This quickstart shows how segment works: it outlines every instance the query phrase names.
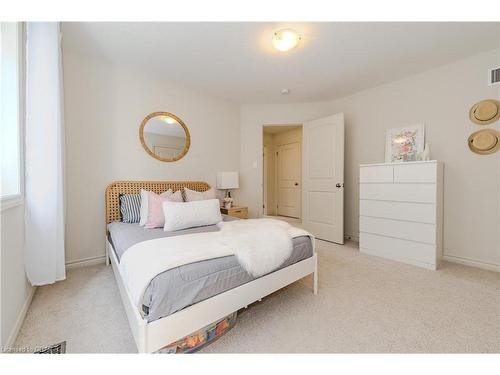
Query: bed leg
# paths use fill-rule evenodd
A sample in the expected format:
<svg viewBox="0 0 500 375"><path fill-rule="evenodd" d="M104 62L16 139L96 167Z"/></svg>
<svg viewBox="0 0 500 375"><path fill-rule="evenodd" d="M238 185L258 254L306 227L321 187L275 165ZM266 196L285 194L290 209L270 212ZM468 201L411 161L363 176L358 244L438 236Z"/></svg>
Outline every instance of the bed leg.
<svg viewBox="0 0 500 375"><path fill-rule="evenodd" d="M318 294L318 276L317 261L317 257L315 260L315 269L313 273L313 294L316 295Z"/></svg>

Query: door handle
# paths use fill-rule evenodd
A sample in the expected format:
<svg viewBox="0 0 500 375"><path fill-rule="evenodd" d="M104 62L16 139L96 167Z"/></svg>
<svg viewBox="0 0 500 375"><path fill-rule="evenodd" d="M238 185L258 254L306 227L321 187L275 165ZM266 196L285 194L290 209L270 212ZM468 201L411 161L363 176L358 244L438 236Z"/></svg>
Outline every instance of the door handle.
<svg viewBox="0 0 500 375"><path fill-rule="evenodd" d="M338 183L336 185L337 188L340 188L344 186L343 182L342 184Z"/></svg>

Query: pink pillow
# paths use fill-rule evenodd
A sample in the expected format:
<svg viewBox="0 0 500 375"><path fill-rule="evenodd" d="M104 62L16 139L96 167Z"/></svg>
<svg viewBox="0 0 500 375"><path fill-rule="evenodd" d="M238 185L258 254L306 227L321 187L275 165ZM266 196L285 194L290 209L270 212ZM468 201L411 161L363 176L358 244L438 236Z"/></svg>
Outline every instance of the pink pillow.
<svg viewBox="0 0 500 375"><path fill-rule="evenodd" d="M149 191L148 194L148 214L147 221L144 227L148 229L158 228L164 226L165 220L163 212L163 202L168 201L178 201L175 193L167 197L163 197L153 192Z"/></svg>

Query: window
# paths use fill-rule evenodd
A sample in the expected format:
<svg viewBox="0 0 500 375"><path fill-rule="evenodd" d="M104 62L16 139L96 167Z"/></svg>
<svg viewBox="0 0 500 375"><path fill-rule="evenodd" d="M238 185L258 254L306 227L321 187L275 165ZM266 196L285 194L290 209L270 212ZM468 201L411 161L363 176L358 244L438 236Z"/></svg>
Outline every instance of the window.
<svg viewBox="0 0 500 375"><path fill-rule="evenodd" d="M21 171L22 167L21 126L23 117L22 112L21 99L23 95L22 84L22 27L20 23L2 22L0 30L0 106L0 161L1 173L0 196L3 208L6 202L21 201L22 193L22 182Z"/></svg>

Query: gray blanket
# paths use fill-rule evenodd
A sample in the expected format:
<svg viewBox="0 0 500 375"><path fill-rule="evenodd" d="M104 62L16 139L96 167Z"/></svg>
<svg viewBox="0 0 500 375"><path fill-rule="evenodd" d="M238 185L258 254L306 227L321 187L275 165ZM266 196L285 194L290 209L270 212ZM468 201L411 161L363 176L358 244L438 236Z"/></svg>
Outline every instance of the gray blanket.
<svg viewBox="0 0 500 375"><path fill-rule="evenodd" d="M254 279L239 264L235 256L227 256L184 265L168 270L156 276L151 282L144 295L143 302L143 310L149 322L162 318L191 305L246 283ZM110 240L117 256L120 259L124 252L134 244L151 239L196 233L218 231L218 227L214 225L194 228L172 232L166 232L161 229L145 229L137 224L131 224L119 222L114 222L108 225ZM278 269L280 269L312 256L312 245L310 239L304 236L293 239L293 251L291 257ZM224 216L225 221L234 220L228 216Z"/></svg>

